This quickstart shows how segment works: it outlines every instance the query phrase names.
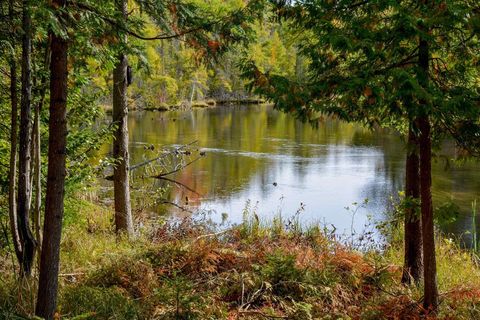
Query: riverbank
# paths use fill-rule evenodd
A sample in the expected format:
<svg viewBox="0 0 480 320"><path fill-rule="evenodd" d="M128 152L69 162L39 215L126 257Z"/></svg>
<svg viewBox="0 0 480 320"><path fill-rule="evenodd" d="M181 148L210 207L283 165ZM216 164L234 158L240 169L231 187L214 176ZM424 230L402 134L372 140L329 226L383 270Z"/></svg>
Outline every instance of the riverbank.
<svg viewBox="0 0 480 320"><path fill-rule="evenodd" d="M337 241L333 235L318 226L301 229L298 224L283 222L277 219L270 223L261 223L254 216L245 218L243 224L221 231L207 222L189 219L169 223L146 221L136 221L142 226L137 237L130 241L116 238L111 227L112 211L108 208L83 201L76 201L68 204L62 247L59 311L62 319L295 319L417 319L421 309L421 290L400 285L402 254L402 243L396 237L381 251L371 249L360 252ZM441 295L439 319L474 319L480 316L480 271L472 254L461 250L452 242L445 239L438 241L438 276ZM4 252L1 256L0 267L3 275L0 284L0 318L14 319L13 314L27 318L33 309L32 287L35 281L19 283L9 276L13 259Z"/></svg>
<svg viewBox="0 0 480 320"><path fill-rule="evenodd" d="M246 98L242 99L230 99L226 100L210 99L190 102L186 101L175 105L170 105L163 103L153 106L149 106L137 107L136 110L155 111L169 111L182 109L197 108L204 108L220 106L243 105L256 105L265 103L265 99L255 98Z"/></svg>
<svg viewBox="0 0 480 320"><path fill-rule="evenodd" d="M158 103L157 105L140 105L131 100L129 110L132 111L142 110L145 111L157 111L162 112L166 111L181 110L193 108L204 108L220 106L243 105L257 105L266 103L265 99L259 98L243 98L239 99L214 99L198 100L190 102L188 101L184 101L177 104ZM108 113L112 113L112 106L108 104L102 104L101 108L104 112Z"/></svg>

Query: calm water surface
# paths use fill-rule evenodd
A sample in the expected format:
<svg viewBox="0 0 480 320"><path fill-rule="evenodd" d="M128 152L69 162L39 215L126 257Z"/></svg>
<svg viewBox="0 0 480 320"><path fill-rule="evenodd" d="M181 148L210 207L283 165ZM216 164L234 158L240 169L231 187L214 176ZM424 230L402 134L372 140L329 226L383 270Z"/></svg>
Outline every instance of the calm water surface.
<svg viewBox="0 0 480 320"><path fill-rule="evenodd" d="M352 221L352 213L344 208L354 203L369 199L368 204L357 211L353 220L355 229L359 232L368 221L369 215L375 220L382 220L391 206L391 196L397 197L398 191L403 189L405 149L400 136L384 131L372 132L358 125L344 123L334 120L327 120L316 129L296 121L290 116L274 110L268 106L236 106L168 112L137 112L129 114L131 164L138 163L149 157L145 150L145 145L152 145L157 148L169 144L185 144L198 140L198 147L206 152L206 156L172 177L197 191L200 196L174 186L169 193L170 200L183 206L188 196L188 207L192 210L209 211L214 219L220 220L223 213L227 213L229 221L240 222L246 205L254 209L261 219L268 219L279 214L287 218L303 207L298 217L305 223L316 222L335 225L337 232L350 232ZM471 202L480 196L480 166L476 162L446 166L446 159L454 156L454 147L446 143L434 164L433 188L435 207L447 201L452 200L460 206L463 215L456 221L444 227L445 231L459 234L472 229ZM148 179L141 182L157 188L165 183Z"/></svg>

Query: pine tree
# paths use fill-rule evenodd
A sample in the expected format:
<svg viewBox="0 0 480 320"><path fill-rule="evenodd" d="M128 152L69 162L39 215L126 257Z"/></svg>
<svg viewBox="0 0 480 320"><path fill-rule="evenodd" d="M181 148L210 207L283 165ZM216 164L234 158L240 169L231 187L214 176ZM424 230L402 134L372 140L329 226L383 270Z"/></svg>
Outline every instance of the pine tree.
<svg viewBox="0 0 480 320"><path fill-rule="evenodd" d="M367 124L396 127L404 131L410 126L418 146L420 192L421 204L425 296L424 305L426 310L435 311L438 303L436 277L434 231L431 191L431 152L432 140L448 132L464 147L468 138L474 146L473 140L478 139L479 95L477 88L480 77L478 63L480 58L479 41L480 16L478 2L471 0L428 1L390 1L386 0L368 1L336 0L330 1L301 0L297 1L272 1L279 17L291 25L293 32L299 32L299 52L309 59L308 73L309 79L303 82L294 81L283 76L263 74L252 62L244 62L244 75L253 80L250 85L257 93L262 94L274 101L277 108L295 114L298 118L315 123L319 114L333 114L347 121L359 121Z"/></svg>
<svg viewBox="0 0 480 320"><path fill-rule="evenodd" d="M53 319L56 307L58 284L58 277L60 266L60 247L64 209L64 201L66 170L67 136L67 115L68 67L67 63L68 51L68 42L63 35L50 30L51 37L50 88L50 103L48 163L47 185L45 207L44 239L42 245L37 301L35 312L36 315L48 320ZM65 0L55 0L52 4L59 17L68 4Z"/></svg>

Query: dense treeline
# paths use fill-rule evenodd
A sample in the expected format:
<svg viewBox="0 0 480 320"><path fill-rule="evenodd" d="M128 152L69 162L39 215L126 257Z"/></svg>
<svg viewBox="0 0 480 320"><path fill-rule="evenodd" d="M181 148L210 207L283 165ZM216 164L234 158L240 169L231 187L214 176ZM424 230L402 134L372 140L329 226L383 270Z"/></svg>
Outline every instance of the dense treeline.
<svg viewBox="0 0 480 320"><path fill-rule="evenodd" d="M167 40L141 42L135 41L138 46L138 54L132 55L130 62L132 66L133 80L129 96L131 108L146 109L162 109L178 106L183 104L188 105L195 101L203 101L211 99L218 101L228 101L245 100L252 95L245 88L245 79L241 78L239 63L246 57L234 53L240 51L245 52L247 57L254 60L258 66L263 70L283 75L294 76L302 70L303 61L296 58L296 49L289 38L288 30L282 25L271 21L266 16L263 21L257 21L251 26L256 37L247 44L234 45L229 51L208 61L203 60L197 47L185 41L181 37ZM110 74L106 73L95 78L92 90L104 92L110 88L111 79ZM215 55L216 40L209 40L206 45L212 47ZM108 106L111 102L110 95L105 95L102 102ZM154 32L154 25L150 21L147 27L150 33ZM99 62L91 58L92 68L98 68Z"/></svg>
<svg viewBox="0 0 480 320"><path fill-rule="evenodd" d="M402 282L416 287L423 278L423 313L436 313L439 305L435 248L435 234L431 187L432 146L450 136L467 155L476 156L479 150L480 8L474 0L426 1L321 1L211 0L171 1L119 0L98 2L86 0L72 1L58 0L47 2L10 0L0 3L0 70L4 76L0 81L0 111L4 119L0 133L0 176L4 233L1 252L16 258L20 280L37 282L32 273L39 268L35 315L52 320L56 313L64 205L73 192L91 181L94 173L88 161L92 151L111 139L113 154L114 227L119 237L130 239L136 236L130 192L127 115L130 109L193 105L194 101L212 99L223 101L246 99L254 94L270 100L278 108L316 126L320 116L328 114L349 122L361 122L372 127L389 127L403 133L406 143L406 199L403 206L405 255ZM100 126L95 122L102 113L100 104L112 106L112 124Z"/></svg>

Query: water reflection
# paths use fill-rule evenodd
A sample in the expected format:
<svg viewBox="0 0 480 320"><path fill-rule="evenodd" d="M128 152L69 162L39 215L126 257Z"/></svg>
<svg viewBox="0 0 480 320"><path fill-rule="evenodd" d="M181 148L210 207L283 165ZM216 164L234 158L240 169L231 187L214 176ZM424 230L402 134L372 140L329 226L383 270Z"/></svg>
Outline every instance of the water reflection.
<svg viewBox="0 0 480 320"><path fill-rule="evenodd" d="M280 212L285 216L293 215L303 203L306 210L300 214L303 222L320 221L333 224L341 231L350 231L351 216L344 207L367 198L371 201L368 206L357 213L355 219L355 228L360 230L367 221L367 215L371 214L377 219L381 219L389 204L389 198L403 188L404 176L404 146L399 136L385 131L373 132L357 125L344 123L334 120L326 120L317 130L267 106L243 106L238 107L222 107L163 113L132 113L129 117L132 163L143 162L145 155L144 145L186 144L196 140L207 156L176 175L175 179L195 189L201 197L175 187L170 194L170 199L181 204L189 197L189 205L204 210L212 210L219 217L224 211L234 223L240 221L247 201L256 206L259 217L268 218ZM464 216L455 223L446 227L446 231L459 233L471 229L470 204L479 195L480 185L479 164L472 162L459 166L452 166L446 171L444 161L438 160L434 165L433 189L435 206L452 198L462 209ZM446 144L441 152L452 158L455 151L452 145ZM148 181L158 187L162 182Z"/></svg>

